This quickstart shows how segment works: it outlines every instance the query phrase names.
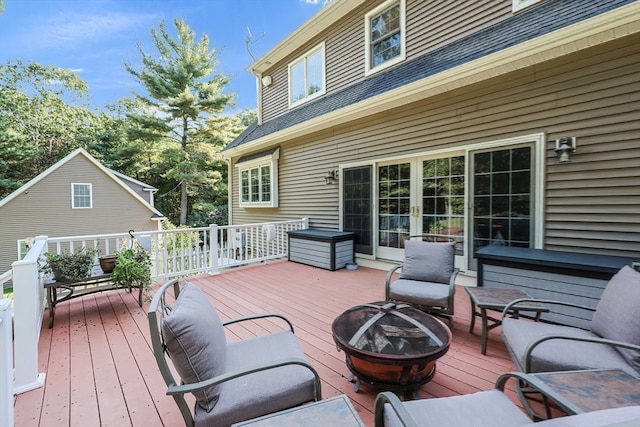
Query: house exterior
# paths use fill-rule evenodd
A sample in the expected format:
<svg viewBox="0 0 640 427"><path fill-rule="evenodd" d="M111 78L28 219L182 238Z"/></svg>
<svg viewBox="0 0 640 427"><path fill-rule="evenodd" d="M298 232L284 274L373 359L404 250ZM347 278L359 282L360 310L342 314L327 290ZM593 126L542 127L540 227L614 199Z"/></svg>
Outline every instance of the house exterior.
<svg viewBox="0 0 640 427"><path fill-rule="evenodd" d="M18 258L17 240L42 235L57 237L119 233L126 232L130 229L137 231L160 229L160 220L165 217L136 191L151 194L154 188L121 174L117 175L105 167L83 149L78 149L67 156L0 201L0 274L12 268L11 264Z"/></svg>
<svg viewBox="0 0 640 427"><path fill-rule="evenodd" d="M640 258L640 0L500 0L447 2L431 0L337 0L332 2L249 67L257 79L259 120L226 147L222 154L229 160L230 218L233 224L251 223L309 217L311 228L355 231L358 263L402 259L403 240L410 235L429 235L436 240L453 238L461 242L456 262L464 271L476 270L475 251L488 245L517 246Z"/></svg>

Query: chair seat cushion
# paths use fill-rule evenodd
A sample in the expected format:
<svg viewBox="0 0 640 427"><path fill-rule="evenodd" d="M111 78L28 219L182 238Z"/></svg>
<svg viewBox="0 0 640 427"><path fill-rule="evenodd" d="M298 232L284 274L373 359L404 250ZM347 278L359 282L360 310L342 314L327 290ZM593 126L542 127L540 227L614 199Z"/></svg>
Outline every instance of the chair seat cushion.
<svg viewBox="0 0 640 427"><path fill-rule="evenodd" d="M531 420L500 391L493 389L472 394L434 399L426 399L403 402L404 407L414 420L418 426L428 425L454 427L484 426L501 427L516 427L528 424ZM384 413L384 427L398 427L402 426L394 411L386 403Z"/></svg>
<svg viewBox="0 0 640 427"><path fill-rule="evenodd" d="M185 283L180 292L171 312L163 318L162 331L169 354L178 373L184 382L188 384L210 379L223 373L225 369L226 347L225 332L217 312L207 297L195 284ZM209 411L215 406L220 393L220 386L216 385L193 393L198 403Z"/></svg>
<svg viewBox="0 0 640 427"><path fill-rule="evenodd" d="M310 370L300 365L289 365L250 374L222 383L220 397L214 409L209 412L197 406L194 418L196 426L213 426L220 427L285 409L314 400L314 376ZM227 373L244 370L281 359L292 358L307 360L291 330L263 335L240 341L229 343L227 347Z"/></svg>
<svg viewBox="0 0 640 427"><path fill-rule="evenodd" d="M621 369L633 375L639 375L614 348L608 345L568 340L555 339L545 341L535 347L531 354L529 372L537 372L588 369ZM589 331L583 329L505 317L502 324L502 333L504 342L519 370L524 371L525 363L525 353L530 343L545 336L556 335L584 338L600 338Z"/></svg>
<svg viewBox="0 0 640 427"><path fill-rule="evenodd" d="M603 338L634 344L640 346L640 272L633 270L630 266L626 266L614 275L605 288L598 303L590 325L592 331ZM623 356L640 373L640 352L631 349L617 348Z"/></svg>
<svg viewBox="0 0 640 427"><path fill-rule="evenodd" d="M448 307L448 301L450 289L448 284L402 279L398 279L390 284L389 289L389 298L392 300L400 300L412 304L439 307Z"/></svg>

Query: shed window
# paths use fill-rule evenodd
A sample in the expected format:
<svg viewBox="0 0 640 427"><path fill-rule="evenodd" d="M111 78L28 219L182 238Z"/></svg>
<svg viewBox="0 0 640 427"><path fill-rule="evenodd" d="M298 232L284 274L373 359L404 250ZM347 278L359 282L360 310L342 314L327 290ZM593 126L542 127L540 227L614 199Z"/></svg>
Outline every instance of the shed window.
<svg viewBox="0 0 640 427"><path fill-rule="evenodd" d="M72 209L81 208L92 208L92 184L88 183L71 183L72 197Z"/></svg>

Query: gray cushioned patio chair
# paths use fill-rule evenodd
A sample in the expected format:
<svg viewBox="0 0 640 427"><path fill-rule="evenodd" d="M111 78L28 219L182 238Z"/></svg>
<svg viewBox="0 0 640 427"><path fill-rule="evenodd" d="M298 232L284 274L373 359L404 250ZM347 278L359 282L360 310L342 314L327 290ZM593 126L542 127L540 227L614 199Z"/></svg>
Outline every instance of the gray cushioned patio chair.
<svg viewBox="0 0 640 427"><path fill-rule="evenodd" d="M503 315L502 322L502 338L518 370L525 372L536 372L590 369L620 369L640 378L640 272L626 266L613 276L605 288L595 309L570 303L546 300L534 300L542 302L551 310L556 306L572 309L589 310L594 311L587 330L576 327L513 318ZM511 306L530 299L521 299L513 302L505 308L505 314Z"/></svg>
<svg viewBox="0 0 640 427"><path fill-rule="evenodd" d="M402 264L394 267L387 272L385 283L385 299L389 301L398 301L408 303L427 312L446 318L450 328L452 324L452 318L454 314L454 297L455 287L454 282L459 269L454 269L455 242L429 242L406 240L404 244L404 259ZM393 274L399 269L401 269L398 279L392 282Z"/></svg>
<svg viewBox="0 0 640 427"><path fill-rule="evenodd" d="M441 398L425 399L401 402L395 394L388 392L379 393L375 401L374 414L375 427L442 427L602 427L606 426L627 427L640 425L640 406L634 406L610 409L556 418L535 423L503 393L505 384L510 377L518 381L535 382L525 374L513 372L501 375L497 380L494 389L471 394Z"/></svg>
<svg viewBox="0 0 640 427"><path fill-rule="evenodd" d="M168 387L167 394L173 396L187 425L221 427L321 399L320 377L306 359L293 332L292 324L283 316L276 314L263 314L222 322L207 296L194 284L186 283L181 287L177 279L166 283L155 294L148 311L148 317L154 354L162 375ZM234 323L256 320L263 318L272 318L286 325L286 329L239 341L226 343L224 327ZM193 414L184 398L188 392L197 398ZM170 306L171 293L167 294L170 288L176 301ZM172 362L175 371L169 367L168 356Z"/></svg>

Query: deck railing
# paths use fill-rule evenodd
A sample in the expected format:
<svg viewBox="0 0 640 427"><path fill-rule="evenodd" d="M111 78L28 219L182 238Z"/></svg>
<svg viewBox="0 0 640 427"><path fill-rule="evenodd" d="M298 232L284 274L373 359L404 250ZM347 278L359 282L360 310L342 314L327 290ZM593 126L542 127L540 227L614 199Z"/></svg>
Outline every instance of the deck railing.
<svg viewBox="0 0 640 427"><path fill-rule="evenodd" d="M11 301L7 299L0 299L0 426L14 426L13 403L13 358L12 335Z"/></svg>
<svg viewBox="0 0 640 427"><path fill-rule="evenodd" d="M308 218L298 220L229 226L212 225L208 227L136 232L51 238L40 236L32 240L18 240L19 261L13 263L11 272L0 275L0 284L13 278L14 304L14 352L21 355L15 361L13 385L13 394L21 393L41 386L44 382L44 374L38 372L38 342L45 304L44 279L38 269L38 261L45 252L59 253L65 250L72 251L79 247L89 247L98 249L100 254L107 255L139 244L151 254L153 280L163 280L171 278L204 273L217 274L219 270L284 257L288 254L288 231L308 228ZM0 355L0 370L5 371L7 362ZM99 264L96 256L96 270Z"/></svg>

